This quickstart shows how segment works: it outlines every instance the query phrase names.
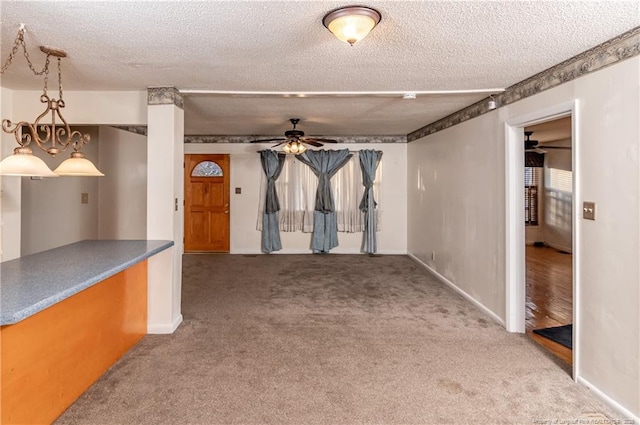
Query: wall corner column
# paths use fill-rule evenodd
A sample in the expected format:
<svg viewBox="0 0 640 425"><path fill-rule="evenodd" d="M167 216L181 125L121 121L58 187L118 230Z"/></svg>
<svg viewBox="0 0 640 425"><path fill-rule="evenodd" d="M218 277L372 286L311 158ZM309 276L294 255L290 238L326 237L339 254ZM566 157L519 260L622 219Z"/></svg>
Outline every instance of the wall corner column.
<svg viewBox="0 0 640 425"><path fill-rule="evenodd" d="M21 185L22 177L10 176L0 176L0 261L7 261L21 257ZM13 91L5 88L0 88L0 110L2 118L12 118L13 106ZM8 134L4 132L0 132L0 160L13 154L14 148L18 146L13 134Z"/></svg>
<svg viewBox="0 0 640 425"><path fill-rule="evenodd" d="M182 321L181 308L181 280L183 245L183 201L184 113L182 96L175 87L155 87L148 90L147 181L147 239L172 240L176 243L173 248L149 259L148 266L148 313L147 332L151 334L172 333Z"/></svg>

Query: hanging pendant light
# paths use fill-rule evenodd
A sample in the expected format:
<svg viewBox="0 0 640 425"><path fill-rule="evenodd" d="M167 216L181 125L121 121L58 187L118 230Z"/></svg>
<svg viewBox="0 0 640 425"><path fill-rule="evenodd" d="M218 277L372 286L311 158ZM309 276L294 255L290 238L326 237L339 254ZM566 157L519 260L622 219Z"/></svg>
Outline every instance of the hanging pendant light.
<svg viewBox="0 0 640 425"><path fill-rule="evenodd" d="M40 50L46 54L45 65L41 71L37 71L30 60L24 39L25 26L21 25L10 55L1 70L2 74L10 66L19 47L22 47L30 69L37 76L44 75L44 83L43 92L40 98L40 102L46 104L45 110L31 123L23 121L14 124L8 119L2 120L2 128L4 132L13 134L19 147L14 150L14 154L0 162L0 175L25 176L37 176L48 177L58 175L89 176L104 176L80 151L83 146L89 142L90 138L89 134L83 134L79 131L72 131L60 110L66 106L63 97L61 67L61 59L68 55L62 50L44 46L40 46ZM72 146L74 151L69 159L65 161L53 173L42 160L34 156L30 146L31 142L50 155L54 156ZM51 98L47 94L49 67L51 56L57 59L59 99ZM47 114L51 119L51 124L40 123Z"/></svg>

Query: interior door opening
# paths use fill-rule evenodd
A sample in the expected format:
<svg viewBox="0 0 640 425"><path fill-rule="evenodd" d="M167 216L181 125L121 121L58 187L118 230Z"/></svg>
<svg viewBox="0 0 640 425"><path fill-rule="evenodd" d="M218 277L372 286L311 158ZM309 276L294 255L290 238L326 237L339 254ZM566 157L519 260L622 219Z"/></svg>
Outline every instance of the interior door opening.
<svg viewBox="0 0 640 425"><path fill-rule="evenodd" d="M572 248L573 232L573 179L571 117L567 116L538 124L524 127L525 142L524 161L524 208L525 242L526 308L525 331L536 342L569 365L573 364L573 274L572 270L573 260Z"/></svg>
<svg viewBox="0 0 640 425"><path fill-rule="evenodd" d="M579 180L580 170L578 159L580 155L578 100L572 100L509 119L505 124L505 205L506 209L505 254L506 301L505 324L508 332L531 333L533 325L531 318L533 307L528 297L535 296L532 292L532 282L527 288L527 268L531 279L531 268L536 265L530 255L527 259L527 249L547 248L571 266L569 281L572 295L563 294L564 298L570 300L570 314L566 309L561 318L543 311L542 316L548 316L556 322L549 321L539 327L550 327L562 325L567 316L571 318L571 337L572 349L568 355L572 363L572 377L576 382L580 377L580 261L580 219L582 211L578 207L580 200ZM564 244L558 244L556 239L548 240L543 228L542 241L527 233L525 222L526 203L525 194L532 196L524 185L525 155L526 150L544 154L548 159L548 151L561 152L565 166L559 166L555 157L548 165L552 167L538 167L550 186L548 193L544 181L540 181L540 204L546 202L553 203L562 218L565 229L569 229L569 237L565 233ZM568 118L570 133L570 139L541 142L544 136L536 126ZM543 260L536 266L551 276L546 278L557 282L557 275L551 272L552 260ZM555 301L558 290L541 286L542 292ZM540 220L549 220L543 208L539 215ZM527 144L525 131L534 131ZM572 147L560 149L551 148L554 144ZM570 199L557 196L567 194L561 192L570 192ZM558 227L557 216L552 218L554 226ZM567 268L563 267L566 279L569 274ZM567 164L567 160L571 165L569 173ZM550 304L544 300L540 304ZM537 146L544 143L548 146Z"/></svg>

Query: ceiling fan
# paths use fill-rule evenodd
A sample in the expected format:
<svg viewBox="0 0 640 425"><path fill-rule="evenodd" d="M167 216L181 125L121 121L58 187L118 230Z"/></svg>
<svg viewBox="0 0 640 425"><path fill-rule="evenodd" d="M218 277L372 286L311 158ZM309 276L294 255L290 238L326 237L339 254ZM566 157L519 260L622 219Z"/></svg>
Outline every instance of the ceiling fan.
<svg viewBox="0 0 640 425"><path fill-rule="evenodd" d="M546 149L564 149L569 150L572 148L569 146L554 146L546 145L540 146L538 140L531 140L530 137L533 133L533 131L525 131L524 133L526 137L525 144L525 152L535 152L541 154L547 153Z"/></svg>
<svg viewBox="0 0 640 425"><path fill-rule="evenodd" d="M293 129L285 131L284 136L286 137L268 139L252 140L251 143L260 143L280 141L271 147L276 147L284 144L282 149L287 153L303 153L307 148L302 144L307 144L316 147L322 147L324 143L339 143L335 140L331 139L309 137L305 137L303 131L296 129L297 124L299 123L300 119L291 117L289 121L293 124Z"/></svg>

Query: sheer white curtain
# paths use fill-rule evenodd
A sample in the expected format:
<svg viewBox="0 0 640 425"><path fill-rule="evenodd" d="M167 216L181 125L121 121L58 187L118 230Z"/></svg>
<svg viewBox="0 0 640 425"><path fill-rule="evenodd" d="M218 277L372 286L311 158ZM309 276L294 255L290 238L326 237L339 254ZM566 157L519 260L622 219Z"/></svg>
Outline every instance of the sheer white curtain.
<svg viewBox="0 0 640 425"><path fill-rule="evenodd" d="M293 155L287 155L282 173L276 182L276 190L281 208L279 215L279 226L281 232L291 232L300 231L309 233L313 231L313 215L318 179L309 167L296 159ZM364 190L358 153L354 153L350 161L333 176L331 180L339 232L362 232L364 228L364 214L359 209L359 204L362 198ZM382 180L382 162L378 167L374 184L374 190L375 198L378 203L377 214L377 231L380 230L381 202L379 186ZM262 172L257 229L261 230L267 180Z"/></svg>

